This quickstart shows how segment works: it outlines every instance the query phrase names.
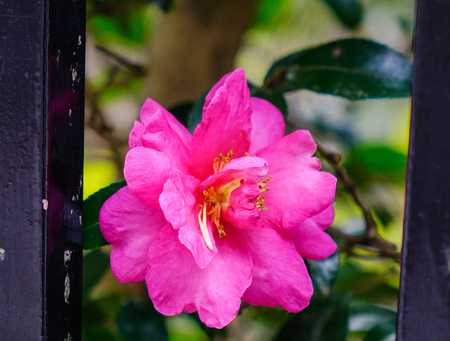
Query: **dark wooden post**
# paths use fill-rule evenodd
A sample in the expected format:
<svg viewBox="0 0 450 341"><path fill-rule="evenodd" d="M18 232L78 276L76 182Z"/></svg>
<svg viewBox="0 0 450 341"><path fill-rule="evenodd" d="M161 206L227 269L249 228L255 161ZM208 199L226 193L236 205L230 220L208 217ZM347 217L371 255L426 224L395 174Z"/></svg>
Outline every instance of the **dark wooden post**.
<svg viewBox="0 0 450 341"><path fill-rule="evenodd" d="M423 340L446 341L450 339L450 2L438 0L418 0L415 52L412 85L412 107L411 130L408 163L401 282L399 301L398 336L399 341Z"/></svg>
<svg viewBox="0 0 450 341"><path fill-rule="evenodd" d="M0 164L0 340L49 340L70 341L81 340L81 274L82 252L81 220L82 216L82 180L84 109L85 4L85 0L2 0L0 5L0 143L2 150L2 160Z"/></svg>

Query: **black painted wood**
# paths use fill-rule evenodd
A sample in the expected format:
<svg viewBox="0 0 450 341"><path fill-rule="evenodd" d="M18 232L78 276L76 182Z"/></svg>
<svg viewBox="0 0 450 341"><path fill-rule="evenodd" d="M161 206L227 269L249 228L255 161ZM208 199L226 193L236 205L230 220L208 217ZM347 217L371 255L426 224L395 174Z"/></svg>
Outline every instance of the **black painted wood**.
<svg viewBox="0 0 450 341"><path fill-rule="evenodd" d="M412 85L412 112L408 165L403 246L397 339L401 341L421 340L446 341L450 339L450 147L450 2L439 0L418 0L415 51Z"/></svg>
<svg viewBox="0 0 450 341"><path fill-rule="evenodd" d="M82 239L81 235L83 138L84 116L84 76L85 0L1 0L0 5L0 142L2 149L2 160L0 167L0 340L49 340L72 341L81 340L81 283Z"/></svg>

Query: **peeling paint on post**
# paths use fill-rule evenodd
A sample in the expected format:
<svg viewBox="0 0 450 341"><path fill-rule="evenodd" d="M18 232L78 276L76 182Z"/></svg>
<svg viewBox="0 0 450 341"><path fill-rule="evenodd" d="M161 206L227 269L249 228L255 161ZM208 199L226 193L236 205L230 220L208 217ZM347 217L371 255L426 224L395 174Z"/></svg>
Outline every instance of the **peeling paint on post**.
<svg viewBox="0 0 450 341"><path fill-rule="evenodd" d="M82 192L81 183L83 155L84 109L85 0L2 0L0 5L0 117L3 123L0 127L0 142L3 152L3 161L0 165L1 202L0 213L0 292L0 340L12 340L81 341L81 298L82 228L80 218L82 214Z"/></svg>

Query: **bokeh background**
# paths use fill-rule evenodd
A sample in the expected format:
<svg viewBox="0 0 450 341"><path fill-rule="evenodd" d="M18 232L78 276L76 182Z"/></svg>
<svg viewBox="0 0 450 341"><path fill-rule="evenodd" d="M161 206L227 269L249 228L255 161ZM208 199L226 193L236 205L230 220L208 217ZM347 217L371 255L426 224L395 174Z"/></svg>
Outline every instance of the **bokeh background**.
<svg viewBox="0 0 450 341"><path fill-rule="evenodd" d="M157 1L139 0L88 0L87 13L86 95L86 121L84 177L84 198L113 182L123 179L123 162L127 149L127 137L145 99L151 97L182 117L184 108L189 107L223 75L236 67L244 68L249 81L260 86L268 69L275 60L292 52L330 41L348 37L368 38L389 46L412 60L412 55L415 1L411 0L277 0L218 1L214 4L203 0ZM400 250L403 217L405 169L409 126L410 98L352 101L338 97L302 90L286 94L289 114L288 132L300 126L311 130L329 149L342 155L342 164L371 208L381 236L394 243ZM83 340L233 340L273 340L293 316L281 309L249 307L223 331L206 330L193 316L185 314L173 317L162 317L153 311L143 283L121 284L112 276L108 263L108 247L86 252L84 270ZM319 321L315 338L296 338L302 340L394 340L395 321L400 267L395 257L384 257L369 248L358 247L336 237L341 252L330 261L330 267L340 264L336 277L332 275L316 298L320 303L311 307L316 317L311 325ZM340 184L335 201L336 219L332 226L349 235L358 236L364 232L365 224L361 211L352 198ZM333 172L331 167L323 160L323 168ZM341 331L343 323L348 329Z"/></svg>

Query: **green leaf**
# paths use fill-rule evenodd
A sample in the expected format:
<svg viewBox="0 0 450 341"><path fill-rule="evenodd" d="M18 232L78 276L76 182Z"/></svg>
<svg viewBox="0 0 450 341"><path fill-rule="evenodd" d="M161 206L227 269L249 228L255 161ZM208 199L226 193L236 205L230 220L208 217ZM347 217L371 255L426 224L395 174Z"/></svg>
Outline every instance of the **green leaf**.
<svg viewBox="0 0 450 341"><path fill-rule="evenodd" d="M88 197L83 204L83 249L88 250L110 244L103 238L100 230L99 223L99 214L103 203L120 189L126 185L126 181L122 181L111 184Z"/></svg>
<svg viewBox="0 0 450 341"><path fill-rule="evenodd" d="M351 332L358 331L368 331L378 325L389 323L395 323L397 318L397 313L394 311L380 306L374 305L364 304L366 305L360 305L354 306L350 308L349 329Z"/></svg>
<svg viewBox="0 0 450 341"><path fill-rule="evenodd" d="M112 330L108 327L104 325L98 324L86 324L88 325L83 325L82 332L82 340L85 341L98 341L102 340L115 341L121 341L119 337L114 334Z"/></svg>
<svg viewBox="0 0 450 341"><path fill-rule="evenodd" d="M372 303L394 304L398 296L398 289L397 289L386 283L396 273L392 273L388 270L379 273L366 271L361 266L351 263L348 263L341 265L334 288L335 292L349 292L356 298L361 301Z"/></svg>
<svg viewBox="0 0 450 341"><path fill-rule="evenodd" d="M104 274L109 267L110 260L109 262L110 257L102 251L100 249L96 249L84 255L83 260L83 287L82 285L83 293L83 298L87 297L91 289L97 284Z"/></svg>
<svg viewBox="0 0 450 341"><path fill-rule="evenodd" d="M119 11L111 13L105 12L92 15L87 22L87 27L92 33L98 43L105 45L118 42L123 44L134 45L140 45L146 42L150 35L150 26L149 17L145 7L142 5L136 8L123 8Z"/></svg>
<svg viewBox="0 0 450 341"><path fill-rule="evenodd" d="M269 70L264 81L264 88L284 92L301 89L308 89L316 92L340 96L352 100L357 100L371 98L385 98L408 97L411 73L411 65L408 59L398 52L384 45L364 39L352 38L332 42L327 44L297 52L287 56L275 62Z"/></svg>
<svg viewBox="0 0 450 341"><path fill-rule="evenodd" d="M333 255L323 260L310 260L306 259L306 262L310 271L311 276L315 290L315 293L317 293L324 297L329 295L331 293L334 283L336 279L338 270L340 265L340 256L337 250Z"/></svg>
<svg viewBox="0 0 450 341"><path fill-rule="evenodd" d="M383 145L362 145L353 149L346 159L344 165L350 176L355 182L358 185L364 185L371 181L400 182L404 181L406 165L406 155Z"/></svg>
<svg viewBox="0 0 450 341"><path fill-rule="evenodd" d="M183 124L185 126L187 126L188 118L190 113L194 106L194 102L184 102L173 107L168 110L171 113L177 118L179 122Z"/></svg>
<svg viewBox="0 0 450 341"><path fill-rule="evenodd" d="M282 92L272 91L271 90L258 87L250 83L248 83L250 91L251 96L261 98L266 100L270 102L278 108L281 112L286 120L288 115L288 110L287 103Z"/></svg>
<svg viewBox="0 0 450 341"><path fill-rule="evenodd" d="M285 24L291 12L292 5L291 1L285 0L262 0L255 20L253 24L253 28L265 29L267 30L275 28Z"/></svg>
<svg viewBox="0 0 450 341"><path fill-rule="evenodd" d="M331 8L343 24L349 28L353 29L357 27L361 23L363 15L363 9L359 0L324 0L327 5Z"/></svg>
<svg viewBox="0 0 450 341"><path fill-rule="evenodd" d="M395 341L396 339L396 325L395 321L393 322L389 322L379 325L376 326L369 331L366 336L364 340L365 341Z"/></svg>
<svg viewBox="0 0 450 341"><path fill-rule="evenodd" d="M280 331L274 341L283 341L287 340L294 341L346 341L348 332L347 328L349 313L348 296L343 294L331 294L326 300L318 299L312 300L310 305L300 313L294 315Z"/></svg>
<svg viewBox="0 0 450 341"><path fill-rule="evenodd" d="M172 5L172 0L150 0L150 3L153 3L159 6L164 12L168 12L170 9Z"/></svg>
<svg viewBox="0 0 450 341"><path fill-rule="evenodd" d="M202 118L203 110L203 106L205 102L206 97L209 91L207 92L206 92L196 101L191 109L188 114L187 123L187 127L190 132L193 133L197 125L201 122Z"/></svg>
<svg viewBox="0 0 450 341"><path fill-rule="evenodd" d="M119 312L117 319L117 323L119 331L123 338L128 341L166 341L168 338L168 333L165 324L164 317L154 309L151 301L128 300L122 307Z"/></svg>

